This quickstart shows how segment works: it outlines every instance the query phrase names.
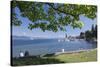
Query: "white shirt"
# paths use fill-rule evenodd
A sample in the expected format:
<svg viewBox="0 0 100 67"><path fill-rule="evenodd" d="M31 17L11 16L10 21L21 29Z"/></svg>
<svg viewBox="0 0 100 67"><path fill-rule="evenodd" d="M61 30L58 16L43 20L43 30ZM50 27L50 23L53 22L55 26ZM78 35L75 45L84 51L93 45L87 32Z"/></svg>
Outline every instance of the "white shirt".
<svg viewBox="0 0 100 67"><path fill-rule="evenodd" d="M19 56L22 57L24 57L24 53L22 52L20 52Z"/></svg>

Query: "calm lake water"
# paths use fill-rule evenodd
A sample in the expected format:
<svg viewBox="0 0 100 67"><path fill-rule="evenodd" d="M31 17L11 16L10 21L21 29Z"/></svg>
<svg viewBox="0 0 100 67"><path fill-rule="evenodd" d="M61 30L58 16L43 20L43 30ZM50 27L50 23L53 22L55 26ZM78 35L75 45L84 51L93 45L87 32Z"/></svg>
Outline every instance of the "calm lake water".
<svg viewBox="0 0 100 67"><path fill-rule="evenodd" d="M61 52L61 49L65 49L65 51L72 51L79 50L92 49L97 47L97 45L89 43L83 40L68 41L58 42L58 39L36 39L32 40L13 40L12 42L12 46L13 50L12 48L13 55L12 53L13 57L18 57L20 52L21 51L26 52L24 51L29 51L29 54L32 55L37 55L50 53Z"/></svg>

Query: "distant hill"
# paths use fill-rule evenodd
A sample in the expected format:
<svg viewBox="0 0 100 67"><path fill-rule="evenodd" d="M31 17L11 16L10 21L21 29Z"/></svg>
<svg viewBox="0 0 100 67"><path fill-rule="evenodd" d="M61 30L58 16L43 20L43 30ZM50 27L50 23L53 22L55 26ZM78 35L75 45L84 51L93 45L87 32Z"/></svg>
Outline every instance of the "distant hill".
<svg viewBox="0 0 100 67"><path fill-rule="evenodd" d="M30 37L24 36L12 36L12 39L24 39L27 40L25 39L30 39Z"/></svg>
<svg viewBox="0 0 100 67"><path fill-rule="evenodd" d="M24 40L28 40L31 39L29 40L38 39L47 39L49 38L38 37L34 37L22 36L12 36L12 39L15 39L13 40L18 39Z"/></svg>
<svg viewBox="0 0 100 67"><path fill-rule="evenodd" d="M64 39L62 38L52 38L40 37L34 37L22 36L12 36L12 39L16 40L15 39L28 40L41 39Z"/></svg>

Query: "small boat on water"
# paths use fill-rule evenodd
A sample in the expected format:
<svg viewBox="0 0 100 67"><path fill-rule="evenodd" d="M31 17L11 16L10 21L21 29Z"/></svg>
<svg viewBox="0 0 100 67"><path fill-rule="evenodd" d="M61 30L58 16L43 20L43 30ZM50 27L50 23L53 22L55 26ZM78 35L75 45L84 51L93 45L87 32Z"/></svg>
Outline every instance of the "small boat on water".
<svg viewBox="0 0 100 67"><path fill-rule="evenodd" d="M69 42L71 40L68 39L66 39L64 40Z"/></svg>
<svg viewBox="0 0 100 67"><path fill-rule="evenodd" d="M60 42L60 39L57 41Z"/></svg>
<svg viewBox="0 0 100 67"><path fill-rule="evenodd" d="M34 38L30 37L30 40L34 40Z"/></svg>
<svg viewBox="0 0 100 67"><path fill-rule="evenodd" d="M75 41L75 39L70 39L70 41Z"/></svg>
<svg viewBox="0 0 100 67"><path fill-rule="evenodd" d="M61 39L58 39L58 42L63 42L65 40Z"/></svg>
<svg viewBox="0 0 100 67"><path fill-rule="evenodd" d="M64 42L68 41L69 42L71 40L67 39L58 39L58 42Z"/></svg>

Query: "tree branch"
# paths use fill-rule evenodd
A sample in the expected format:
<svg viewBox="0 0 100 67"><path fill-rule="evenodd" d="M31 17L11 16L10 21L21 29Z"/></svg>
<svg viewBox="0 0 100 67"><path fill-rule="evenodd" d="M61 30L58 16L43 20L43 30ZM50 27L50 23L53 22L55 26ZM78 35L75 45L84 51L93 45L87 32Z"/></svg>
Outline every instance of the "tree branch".
<svg viewBox="0 0 100 67"><path fill-rule="evenodd" d="M49 3L45 3L48 5L56 11L58 11L67 15L70 15L74 17L74 16L78 16L64 11L63 10L59 10L59 9L54 7L54 6Z"/></svg>

